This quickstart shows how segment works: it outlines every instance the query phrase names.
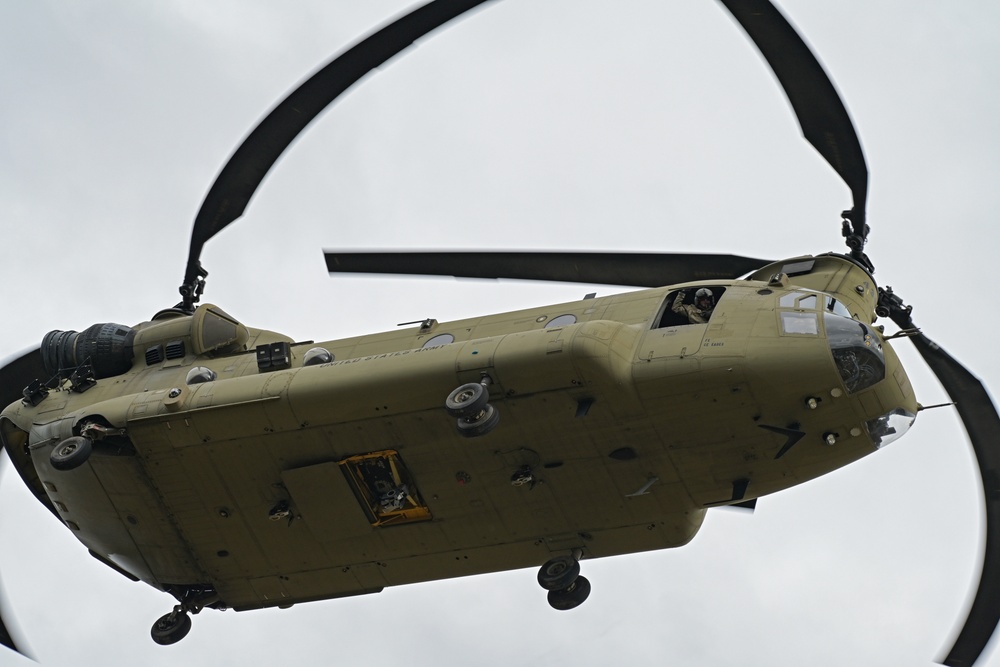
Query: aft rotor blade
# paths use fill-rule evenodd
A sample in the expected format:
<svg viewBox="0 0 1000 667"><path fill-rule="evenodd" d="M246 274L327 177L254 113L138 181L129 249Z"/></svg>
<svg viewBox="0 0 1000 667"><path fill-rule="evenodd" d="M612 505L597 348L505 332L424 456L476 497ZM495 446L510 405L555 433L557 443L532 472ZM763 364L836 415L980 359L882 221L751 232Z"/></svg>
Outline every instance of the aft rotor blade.
<svg viewBox="0 0 1000 667"><path fill-rule="evenodd" d="M184 285L193 285L200 270L199 258L204 244L225 227L242 215L251 197L277 159L308 124L340 95L370 71L405 49L415 41L443 24L489 0L434 0L412 11L357 43L330 62L293 91L267 115L247 137L222 169L208 193L195 219Z"/></svg>
<svg viewBox="0 0 1000 667"><path fill-rule="evenodd" d="M978 463L983 487L986 516L986 535L984 561L978 589L964 626L943 663L951 667L970 666L976 661L991 637L1000 619L1000 416L982 382L938 345L921 333L911 338L917 349L941 382L942 386L954 402L973 447Z"/></svg>
<svg viewBox="0 0 1000 667"><path fill-rule="evenodd" d="M34 347L21 353L13 355L4 360L0 369L0 410L16 400L22 398L24 388L37 379L47 379L42 360L40 348Z"/></svg>
<svg viewBox="0 0 1000 667"><path fill-rule="evenodd" d="M856 131L840 95L812 51L784 16L767 0L719 0L728 9L760 51L782 86L799 122L803 135L838 173L851 190L854 204L851 220L855 233L866 238L865 214L868 180L868 171L864 154Z"/></svg>
<svg viewBox="0 0 1000 667"><path fill-rule="evenodd" d="M0 646L4 646L25 656L30 657L27 652L19 648L13 637L3 616L3 612L10 608L5 602L5 597L2 587L0 583ZM2 472L4 457L0 450L0 472Z"/></svg>
<svg viewBox="0 0 1000 667"><path fill-rule="evenodd" d="M540 280L645 287L656 287L690 281L718 279L736 279L771 262L767 260L728 255L583 252L359 252L327 251L325 255L328 271L332 273L366 273L450 276L467 278Z"/></svg>
<svg viewBox="0 0 1000 667"><path fill-rule="evenodd" d="M6 606L4 603L4 597L2 593L2 589L0 589L0 646L4 646L10 649L20 653L20 652L9 631L3 619L2 612ZM2 470L3 458L2 454L0 454L0 470Z"/></svg>
<svg viewBox="0 0 1000 667"><path fill-rule="evenodd" d="M10 357L0 367L0 410L22 397L24 388L34 380L44 378L44 369L42 364L40 350L36 347ZM25 651L18 647L12 636L10 629L10 619L4 620L2 612L10 608L5 604L2 588L0 588L0 645L4 646L29 657ZM0 452L0 474L6 457Z"/></svg>

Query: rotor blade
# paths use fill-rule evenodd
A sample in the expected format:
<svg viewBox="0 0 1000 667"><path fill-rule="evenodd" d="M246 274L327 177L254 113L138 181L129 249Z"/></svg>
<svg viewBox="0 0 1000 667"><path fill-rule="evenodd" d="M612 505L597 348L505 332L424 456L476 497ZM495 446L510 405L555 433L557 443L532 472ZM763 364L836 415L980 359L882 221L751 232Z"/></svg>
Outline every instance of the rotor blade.
<svg viewBox="0 0 1000 667"><path fill-rule="evenodd" d="M22 397L23 389L35 379L43 378L45 374L42 363L40 349L36 347L21 353L8 357L0 368L0 410ZM7 609L1 587L0 590L0 644L29 657L28 653L18 647L12 636L8 625L3 618L3 612ZM6 457L0 451L0 473Z"/></svg>
<svg viewBox="0 0 1000 667"><path fill-rule="evenodd" d="M34 347L17 354L13 355L4 360L0 369L0 410L16 400L22 398L23 389L33 381L37 379L47 379L39 347Z"/></svg>
<svg viewBox="0 0 1000 667"><path fill-rule="evenodd" d="M658 287L677 283L701 280L738 278L771 262L767 260L728 255L582 252L360 252L326 251L325 255L328 271L332 273L370 273L451 276L470 278L499 278L555 281L645 287Z"/></svg>
<svg viewBox="0 0 1000 667"><path fill-rule="evenodd" d="M185 277L185 285L192 285L199 271L199 259L204 244L225 227L242 215L251 197L271 167L302 130L336 98L369 72L406 48L419 38L487 0L434 0L412 11L367 37L335 58L293 91L267 115L247 137L222 169L208 193L195 219Z"/></svg>
<svg viewBox="0 0 1000 667"><path fill-rule="evenodd" d="M6 607L2 588L0 588L0 646L4 646L18 652L20 652L4 622L3 617L4 608ZM0 473L2 473L2 468L5 458L1 450L0 452Z"/></svg>
<svg viewBox="0 0 1000 667"><path fill-rule="evenodd" d="M2 613L5 607L2 589L0 589L0 645L8 648L23 655L25 654L19 649L6 626L4 622Z"/></svg>
<svg viewBox="0 0 1000 667"><path fill-rule="evenodd" d="M855 233L865 238L865 211L868 181L868 170L859 139L843 101L820 63L793 27L768 0L720 0L740 24L766 60L783 88L798 119L803 135L838 173L851 190L854 204L851 220Z"/></svg>
<svg viewBox="0 0 1000 667"><path fill-rule="evenodd" d="M4 612L10 608L5 602L5 597L3 592L2 585L0 585L0 646L4 646L27 657L27 654L19 648L13 638L11 633L3 619ZM2 451L0 451L0 473L2 473L3 463L5 458Z"/></svg>
<svg viewBox="0 0 1000 667"><path fill-rule="evenodd" d="M978 462L983 487L986 516L986 537L983 567L977 592L964 625L953 646L942 664L954 667L972 665L982 652L992 635L1000 618L1000 416L982 382L938 345L921 333L911 337L917 349L940 381L942 386L954 402L973 447Z"/></svg>

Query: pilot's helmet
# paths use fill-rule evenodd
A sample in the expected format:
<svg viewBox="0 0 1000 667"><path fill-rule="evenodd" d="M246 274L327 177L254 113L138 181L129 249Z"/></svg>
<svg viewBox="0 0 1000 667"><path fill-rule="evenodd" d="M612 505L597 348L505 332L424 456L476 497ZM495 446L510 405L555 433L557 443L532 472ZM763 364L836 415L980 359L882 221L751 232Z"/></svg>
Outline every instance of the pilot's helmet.
<svg viewBox="0 0 1000 667"><path fill-rule="evenodd" d="M696 291L694 302L695 306L703 310L714 308L715 303L714 296L711 290L707 288L701 288Z"/></svg>

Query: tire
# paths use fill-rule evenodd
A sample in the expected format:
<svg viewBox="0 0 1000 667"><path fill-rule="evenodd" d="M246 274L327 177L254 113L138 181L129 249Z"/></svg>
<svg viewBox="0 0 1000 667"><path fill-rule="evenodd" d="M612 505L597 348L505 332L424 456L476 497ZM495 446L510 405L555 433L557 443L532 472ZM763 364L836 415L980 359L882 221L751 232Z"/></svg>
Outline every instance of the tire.
<svg viewBox="0 0 1000 667"><path fill-rule="evenodd" d="M488 402L478 416L472 417L458 418L457 423L457 428L460 434L468 438L484 435L494 429L499 421L499 412Z"/></svg>
<svg viewBox="0 0 1000 667"><path fill-rule="evenodd" d="M189 615L185 612L177 613L172 612L163 616L154 623L151 629L151 636L154 642L160 645L170 645L178 642L184 638L192 628L192 621Z"/></svg>
<svg viewBox="0 0 1000 667"><path fill-rule="evenodd" d="M547 598L549 603L552 608L560 611L565 611L573 609L579 606L588 598L591 591L591 586L589 581L585 576L580 576L566 589L549 591Z"/></svg>
<svg viewBox="0 0 1000 667"><path fill-rule="evenodd" d="M561 556L549 560L540 568L537 577L539 585L544 589L550 591L563 590L569 588L580 575L580 563L571 556Z"/></svg>
<svg viewBox="0 0 1000 667"><path fill-rule="evenodd" d="M480 383L467 383L452 391L445 401L445 409L452 416L458 418L472 417L483 411L489 399L489 394L486 386Z"/></svg>
<svg viewBox="0 0 1000 667"><path fill-rule="evenodd" d="M74 469L84 464L89 458L92 452L92 443L90 439L80 436L73 436L64 440L55 446L50 454L50 463L55 470L65 471Z"/></svg>

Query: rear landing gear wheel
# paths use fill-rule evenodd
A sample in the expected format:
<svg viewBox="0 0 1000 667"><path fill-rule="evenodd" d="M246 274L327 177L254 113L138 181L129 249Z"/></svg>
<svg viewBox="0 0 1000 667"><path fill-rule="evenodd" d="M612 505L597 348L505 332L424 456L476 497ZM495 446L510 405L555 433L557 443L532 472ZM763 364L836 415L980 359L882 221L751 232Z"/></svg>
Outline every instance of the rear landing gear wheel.
<svg viewBox="0 0 1000 667"><path fill-rule="evenodd" d="M64 440L55 446L50 454L50 462L53 468L62 471L74 469L84 464L89 458L92 452L92 441L84 436L73 436Z"/></svg>
<svg viewBox="0 0 1000 667"><path fill-rule="evenodd" d="M539 585L544 589L550 591L562 590L570 587L580 574L580 564L574 557L566 555L553 558L546 562L539 570L537 577Z"/></svg>
<svg viewBox="0 0 1000 667"><path fill-rule="evenodd" d="M487 434L495 428L499 421L499 412L491 404L487 403L481 411L473 416L465 417L461 417L457 419L457 428L460 434L466 437L475 437Z"/></svg>
<svg viewBox="0 0 1000 667"><path fill-rule="evenodd" d="M564 611L576 608L588 598L591 591L591 586L589 580L583 576L578 576L568 588L549 591L547 598L550 606L557 610Z"/></svg>
<svg viewBox="0 0 1000 667"><path fill-rule="evenodd" d="M463 418L473 417L481 412L485 407L489 399L489 393L486 386L481 383L467 383L457 388L450 393L445 402L445 409L452 417Z"/></svg>
<svg viewBox="0 0 1000 667"><path fill-rule="evenodd" d="M170 613L163 616L154 623L151 629L151 636L154 642L160 645L170 645L178 642L186 636L191 629L192 625L192 620L186 611L176 609Z"/></svg>

